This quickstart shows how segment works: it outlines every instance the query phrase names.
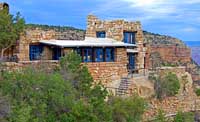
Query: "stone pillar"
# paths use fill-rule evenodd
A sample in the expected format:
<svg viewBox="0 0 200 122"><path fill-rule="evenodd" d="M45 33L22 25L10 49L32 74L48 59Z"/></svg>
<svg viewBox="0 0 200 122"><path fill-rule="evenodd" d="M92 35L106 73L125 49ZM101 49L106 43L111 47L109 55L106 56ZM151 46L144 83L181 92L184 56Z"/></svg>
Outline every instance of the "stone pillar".
<svg viewBox="0 0 200 122"><path fill-rule="evenodd" d="M73 51L73 49L71 48L63 48L62 54L65 55L66 55Z"/></svg>
<svg viewBox="0 0 200 122"><path fill-rule="evenodd" d="M44 46L43 49L42 59L47 60L52 60L52 52L53 54L52 49L50 46Z"/></svg>

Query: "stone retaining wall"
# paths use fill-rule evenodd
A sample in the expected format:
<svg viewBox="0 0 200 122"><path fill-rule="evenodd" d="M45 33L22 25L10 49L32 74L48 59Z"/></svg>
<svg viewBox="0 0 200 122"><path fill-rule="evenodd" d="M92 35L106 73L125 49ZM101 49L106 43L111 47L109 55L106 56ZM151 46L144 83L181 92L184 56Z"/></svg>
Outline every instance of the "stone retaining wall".
<svg viewBox="0 0 200 122"><path fill-rule="evenodd" d="M37 69L37 68L45 66L44 68L48 70L51 70L57 67L58 65L58 61L42 60L44 61L25 61L17 63L13 62L4 62L0 64L0 68L1 70L10 71L18 71L23 70L23 69L28 67L32 67Z"/></svg>

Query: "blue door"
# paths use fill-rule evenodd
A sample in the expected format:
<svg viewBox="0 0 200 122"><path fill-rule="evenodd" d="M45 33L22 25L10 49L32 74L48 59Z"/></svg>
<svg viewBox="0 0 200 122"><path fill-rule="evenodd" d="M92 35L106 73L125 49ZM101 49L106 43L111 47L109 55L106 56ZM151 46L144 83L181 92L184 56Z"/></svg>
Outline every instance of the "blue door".
<svg viewBox="0 0 200 122"><path fill-rule="evenodd" d="M55 47L57 48L53 48L53 60L59 60L61 56L61 48Z"/></svg>
<svg viewBox="0 0 200 122"><path fill-rule="evenodd" d="M135 69L135 55L133 53L129 53L128 55L129 59L129 66L128 64L129 67L127 68L131 69Z"/></svg>

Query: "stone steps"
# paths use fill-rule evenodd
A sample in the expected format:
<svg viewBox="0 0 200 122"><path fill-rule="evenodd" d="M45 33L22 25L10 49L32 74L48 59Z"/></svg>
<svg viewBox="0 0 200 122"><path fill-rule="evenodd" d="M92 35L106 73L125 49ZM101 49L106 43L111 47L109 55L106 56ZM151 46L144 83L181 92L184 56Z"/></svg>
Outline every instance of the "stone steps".
<svg viewBox="0 0 200 122"><path fill-rule="evenodd" d="M131 85L131 81L128 79L130 78L124 77L120 79L122 80L121 81L116 93L117 96L122 96L128 94L128 92L127 92L130 85Z"/></svg>

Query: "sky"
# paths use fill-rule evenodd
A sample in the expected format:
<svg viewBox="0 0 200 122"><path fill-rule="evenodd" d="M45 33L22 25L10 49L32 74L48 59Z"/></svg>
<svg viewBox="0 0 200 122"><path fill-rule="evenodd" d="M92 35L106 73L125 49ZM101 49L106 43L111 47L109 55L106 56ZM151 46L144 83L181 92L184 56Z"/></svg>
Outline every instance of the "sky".
<svg viewBox="0 0 200 122"><path fill-rule="evenodd" d="M143 30L149 31L155 33L168 35L176 37L184 41L200 41L200 0L0 0L0 2L7 2L10 6L10 12L13 14L20 12L25 19L27 23L42 24L55 25L68 26L72 26L77 28L86 29L86 21L87 15L92 14L97 16L101 19L107 20L122 19L129 21L141 21Z"/></svg>

